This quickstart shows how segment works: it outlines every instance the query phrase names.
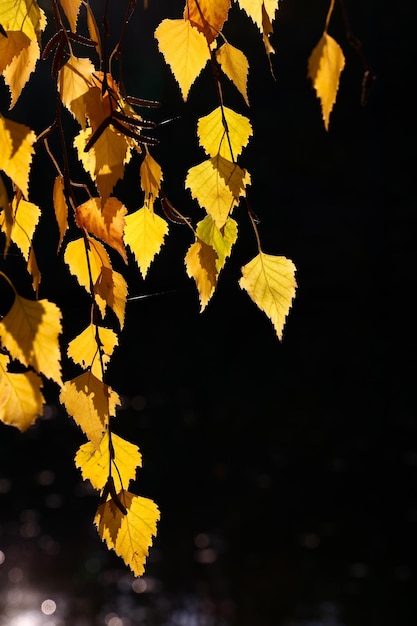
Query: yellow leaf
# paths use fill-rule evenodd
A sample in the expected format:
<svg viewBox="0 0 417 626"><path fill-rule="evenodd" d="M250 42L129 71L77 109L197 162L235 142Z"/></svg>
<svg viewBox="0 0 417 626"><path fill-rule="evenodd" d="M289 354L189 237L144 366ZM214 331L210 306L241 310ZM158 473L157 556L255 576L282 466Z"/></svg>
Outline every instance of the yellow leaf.
<svg viewBox="0 0 417 626"><path fill-rule="evenodd" d="M6 213L10 214L9 207L9 200L7 190L4 184L3 178L0 173L0 210L2 210ZM7 224L8 222L8 227L6 231L6 235L10 240L10 232L12 223L11 219L6 219ZM3 223L3 218L0 216L1 223Z"/></svg>
<svg viewBox="0 0 417 626"><path fill-rule="evenodd" d="M97 240L90 238L86 239L89 247L88 252L89 263L87 263L87 257L85 245L83 237L67 244L64 255L64 261L68 266L70 271L77 279L80 285L90 292L90 278L89 267L91 271L91 278L94 286L99 278L103 267L111 268L110 258L104 246Z"/></svg>
<svg viewBox="0 0 417 626"><path fill-rule="evenodd" d="M262 8L265 0L237 0L239 5L241 9L243 9L259 28L262 33ZM276 4L278 4L278 0L275 0Z"/></svg>
<svg viewBox="0 0 417 626"><path fill-rule="evenodd" d="M24 125L5 118L0 115L0 139L2 147L4 146L4 153L0 157L0 167L12 180L22 192L24 197L28 198L28 190L29 174L32 158L34 152L33 145L36 139L35 133L28 127Z"/></svg>
<svg viewBox="0 0 417 626"><path fill-rule="evenodd" d="M109 197L117 181L123 177L124 173L124 165L128 160L130 156L130 147L125 137L118 133L109 125L103 132L88 152L83 151L92 134L91 129L81 130L74 140L74 145L77 150L79 158L85 169L91 176L101 197L105 200Z"/></svg>
<svg viewBox="0 0 417 626"><path fill-rule="evenodd" d="M15 300L10 310L0 322L0 336L1 342L13 358L26 366L31 366L39 373L61 385L60 350L58 336L62 332L61 321L61 312L55 304L44 299L35 301L24 298L15 293Z"/></svg>
<svg viewBox="0 0 417 626"><path fill-rule="evenodd" d="M102 363L105 370L115 346L117 345L118 341L117 335L110 329L91 324L68 344L67 356L85 369L90 368L95 377L100 380L103 378ZM100 356L97 341L101 342L102 358Z"/></svg>
<svg viewBox="0 0 417 626"><path fill-rule="evenodd" d="M263 0L263 9L267 15L271 23L274 20L275 14L278 9L279 1L280 0Z"/></svg>
<svg viewBox="0 0 417 626"><path fill-rule="evenodd" d="M0 36L0 74L2 74L6 67L10 64L14 57L18 56L23 49L29 46L31 40L26 34L21 31L8 31L7 36Z"/></svg>
<svg viewBox="0 0 417 626"><path fill-rule="evenodd" d="M67 18L72 32L76 31L77 20L82 0L60 0L61 5Z"/></svg>
<svg viewBox="0 0 417 626"><path fill-rule="evenodd" d="M170 66L175 78L179 84L184 101L187 99L190 88L210 58L210 52L205 36L192 26L188 20L182 19L165 19L160 23L155 32L155 36L158 42L159 50L164 56L166 63Z"/></svg>
<svg viewBox="0 0 417 626"><path fill-rule="evenodd" d="M64 383L60 393L60 401L65 407L67 411L92 443L97 448L99 445L105 430L108 425L110 417L115 415L117 405L120 405L120 400L118 395L110 387L99 380L89 371L88 371L73 379Z"/></svg>
<svg viewBox="0 0 417 626"><path fill-rule="evenodd" d="M238 202L240 197L246 194L245 188L250 182L249 173L235 164L219 156L207 160L189 169L185 183L186 187L190 189L192 197L196 199L201 207L205 208L207 212L212 216L219 228L224 225L232 209Z"/></svg>
<svg viewBox="0 0 417 626"><path fill-rule="evenodd" d="M150 154L146 153L140 168L141 187L145 194L145 202L150 204L150 208L152 208L154 199L158 197L162 179L162 171L160 166Z"/></svg>
<svg viewBox="0 0 417 626"><path fill-rule="evenodd" d="M97 449L91 442L84 443L79 449L75 457L75 464L81 471L84 480L89 480L94 488L100 491L105 487L109 473L110 461L109 438L108 432L106 431ZM119 492L123 489L127 489L131 480L135 480L136 474L136 468L141 467L142 461L141 454L138 447L112 433L111 440L114 456L112 463L117 467L117 471L112 471L116 491Z"/></svg>
<svg viewBox="0 0 417 626"><path fill-rule="evenodd" d="M146 207L143 207L126 217L125 242L130 248L134 255L141 272L143 278L145 278L150 265L156 255L160 250L168 231L168 225L166 221Z"/></svg>
<svg viewBox="0 0 417 626"><path fill-rule="evenodd" d="M345 59L342 50L337 42L325 32L317 45L311 53L308 63L308 76L312 80L314 88L321 104L322 113L325 129L328 130L329 124L329 118L335 102L340 80L340 76L345 64Z"/></svg>
<svg viewBox="0 0 417 626"><path fill-rule="evenodd" d="M160 516L158 508L152 500L135 495L123 490L117 495L127 514L123 513L111 499L99 506L94 521L100 536L110 549L114 550L116 554L122 558L127 566L132 570L135 576L143 575L145 563L149 548L152 544L152 537L156 535L158 521Z"/></svg>
<svg viewBox="0 0 417 626"><path fill-rule="evenodd" d="M247 93L247 81L249 68L249 64L247 59L243 52L228 43L224 43L216 52L216 58L222 70L226 75L234 84L243 97L249 107L249 103ZM230 154L226 157L230 159Z"/></svg>
<svg viewBox="0 0 417 626"><path fill-rule="evenodd" d="M40 377L33 372L17 373L10 373L7 368L9 357L0 353L0 420L9 425L14 426L23 431L30 427L42 412L45 401L41 391L42 387L42 381Z"/></svg>
<svg viewBox="0 0 417 626"><path fill-rule="evenodd" d="M246 290L250 297L261 310L265 312L272 322L279 339L281 340L283 327L294 297L296 288L295 267L291 260L284 257L270 255L260 252L255 258L242 268L242 276L239 282L240 287Z"/></svg>
<svg viewBox="0 0 417 626"><path fill-rule="evenodd" d="M41 274L38 267L35 254L32 246L29 252L29 257L27 265L27 269L29 273L32 277L32 282L33 290L38 298L38 290L41 279Z"/></svg>
<svg viewBox="0 0 417 626"><path fill-rule="evenodd" d="M39 6L37 0L1 0L0 13L0 23L5 31L23 31L30 39L39 40L42 32L45 28L46 24L46 18L44 12Z"/></svg>
<svg viewBox="0 0 417 626"><path fill-rule="evenodd" d="M123 276L119 273L106 266L102 266L100 274L94 286L94 293L96 296L96 300L102 315L104 317L106 306L109 306L113 311L118 319L121 329L124 324L125 308L128 290L126 281Z"/></svg>
<svg viewBox="0 0 417 626"><path fill-rule="evenodd" d="M64 181L62 176L58 175L55 179L53 189L53 204L59 231L59 239L57 251L60 249L65 234L68 228L68 207L64 192Z"/></svg>
<svg viewBox="0 0 417 626"><path fill-rule="evenodd" d="M96 20L93 12L89 3L84 1L84 5L86 9L87 15L87 26L89 33L90 37L93 41L97 42L96 49L99 56L100 62L102 59L102 53L101 46L100 35Z"/></svg>
<svg viewBox="0 0 417 626"><path fill-rule="evenodd" d="M199 294L201 308L200 309L201 313L205 309L215 290L217 283L218 272L217 265L218 255L214 249L203 241L197 238L195 242L190 247L186 255L185 260L186 269L188 276L194 278Z"/></svg>
<svg viewBox="0 0 417 626"><path fill-rule="evenodd" d="M199 239L215 250L217 255L216 264L216 268L218 272L222 269L228 256L230 256L232 247L237 239L237 222L229 217L221 229L219 229L212 217L209 215L197 224L196 233Z"/></svg>
<svg viewBox="0 0 417 626"><path fill-rule="evenodd" d="M36 64L40 56L40 51L38 43L36 40L29 40L28 45L22 49L20 53L12 59L10 63L5 69L3 73L4 79L10 90L11 96L11 101L9 109L13 108L17 101L32 72L35 70Z"/></svg>
<svg viewBox="0 0 417 626"><path fill-rule="evenodd" d="M249 120L245 117L224 106L223 107L223 114L221 106L217 108L209 114L199 119L197 129L200 144L209 156L214 157L218 154L226 159L230 161L235 161L240 154L242 150L247 144L252 133L252 128ZM227 127L228 135L226 132Z"/></svg>
<svg viewBox="0 0 417 626"><path fill-rule="evenodd" d="M231 4L230 0L216 0L214 3L213 0L187 0L184 12L184 19L188 20L204 34L209 44L216 39L226 20Z"/></svg>
<svg viewBox="0 0 417 626"><path fill-rule="evenodd" d="M86 126L86 119L87 115L86 108L86 97L90 89L96 88L92 77L95 70L94 66L90 59L71 56L69 60L63 65L58 74L58 88L61 99L64 104L76 119L84 130Z"/></svg>
<svg viewBox="0 0 417 626"><path fill-rule="evenodd" d="M92 198L76 208L76 220L77 224L80 228L84 228L91 234L102 240L120 253L125 262L127 262L126 252L123 241L123 233L125 225L125 215L127 211L126 207L115 197L109 197L103 204L100 198Z"/></svg>
<svg viewBox="0 0 417 626"><path fill-rule="evenodd" d="M34 204L21 199L18 203L16 196L12 199L10 216L11 218L11 228L8 222L6 213L0 214L0 229L7 234L8 230L11 239L20 249L26 261L29 261L29 251L31 247L33 235L40 216L40 209Z"/></svg>

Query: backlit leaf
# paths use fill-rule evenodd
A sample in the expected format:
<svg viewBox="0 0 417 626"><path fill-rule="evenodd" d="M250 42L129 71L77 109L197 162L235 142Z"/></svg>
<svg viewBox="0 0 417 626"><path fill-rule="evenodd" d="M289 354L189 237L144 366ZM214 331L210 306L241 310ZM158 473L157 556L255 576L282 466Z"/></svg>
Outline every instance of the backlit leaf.
<svg viewBox="0 0 417 626"><path fill-rule="evenodd" d="M0 36L0 74L2 74L6 67L10 64L14 57L18 56L23 49L29 46L31 39L26 34L19 30L20 31L11 31L7 32L7 37L3 36Z"/></svg>
<svg viewBox="0 0 417 626"><path fill-rule="evenodd" d="M80 228L84 228L91 234L100 239L112 247L120 253L123 259L127 262L126 252L123 241L123 233L125 225L125 215L127 211L126 207L115 197L109 197L104 203L98 198L92 198L76 208L76 220L77 224Z"/></svg>
<svg viewBox="0 0 417 626"><path fill-rule="evenodd" d="M215 250L209 245L203 241L197 238L195 242L190 247L186 255L185 260L186 269L188 276L194 278L198 290L201 307L201 312L205 309L215 290L217 282L218 273L217 264L218 256Z"/></svg>
<svg viewBox="0 0 417 626"><path fill-rule="evenodd" d="M228 256L230 256L232 247L236 241L238 233L237 228L237 222L229 217L221 229L219 229L212 217L208 214L204 219L197 224L196 233L199 239L214 249L217 255L216 266L218 272L222 269Z"/></svg>
<svg viewBox="0 0 417 626"><path fill-rule="evenodd" d="M184 19L190 20L193 25L197 27L199 31L203 32L208 42L211 43L219 34L227 17L231 4L230 0L200 0L187 0L184 12Z"/></svg>
<svg viewBox="0 0 417 626"><path fill-rule="evenodd" d="M312 80L314 88L321 104L322 113L325 129L328 130L329 126L329 118L335 102L340 80L340 76L345 64L345 60L343 52L338 43L330 36L325 32L317 45L311 53L308 63L308 76Z"/></svg>
<svg viewBox="0 0 417 626"><path fill-rule="evenodd" d="M53 189L53 203L55 215L59 230L58 252L61 246L64 236L68 228L68 207L64 192L64 182L62 176L58 175L55 179Z"/></svg>
<svg viewBox="0 0 417 626"><path fill-rule="evenodd" d="M7 368L9 360L8 356L0 353L0 420L23 431L30 427L42 412L45 401L41 391L42 387L42 379L36 374L30 371L23 373L10 373Z"/></svg>
<svg viewBox="0 0 417 626"><path fill-rule="evenodd" d="M70 25L72 32L76 31L77 20L82 0L60 0L60 3L64 11Z"/></svg>
<svg viewBox="0 0 417 626"><path fill-rule="evenodd" d="M237 159L243 149L247 144L252 133L252 128L249 120L245 117L235 112L227 107L223 106L223 108L219 107L206 116L199 119L197 128L200 144L209 156L213 157L218 154L228 160L233 161ZM228 135L226 132L227 127Z"/></svg>
<svg viewBox="0 0 417 626"><path fill-rule="evenodd" d="M35 204L26 201L22 199L18 202L15 195L12 201L11 206L11 214L12 222L11 221L10 235L11 239L19 248L27 262L29 259L29 251L32 245L32 240L34 232L40 216L40 210ZM0 229L7 234L8 226L6 216L6 212L0 214Z"/></svg>
<svg viewBox="0 0 417 626"><path fill-rule="evenodd" d="M125 308L128 290L126 281L122 275L108 267L103 265L99 276L94 285L94 293L96 297L96 301L103 317L104 317L106 306L110 307L113 311L118 319L121 329L124 324Z"/></svg>
<svg viewBox="0 0 417 626"><path fill-rule="evenodd" d="M15 56L10 63L5 69L3 73L4 79L10 90L11 98L10 109L15 105L24 87L28 81L31 74L35 69L37 61L40 57L40 51L39 46L36 40L29 40L28 45L22 49L19 55Z"/></svg>
<svg viewBox="0 0 417 626"><path fill-rule="evenodd" d="M168 225L165 220L146 207L142 208L126 216L125 243L131 248L141 272L144 279L152 261L163 245L164 239L168 232Z"/></svg>
<svg viewBox="0 0 417 626"><path fill-rule="evenodd" d="M110 329L91 324L86 328L68 344L67 354L74 362L80 365L85 369L90 368L95 377L102 381L103 378L102 365L105 370L115 347L118 342L117 335ZM101 344L101 359L100 356L97 341Z"/></svg>
<svg viewBox="0 0 417 626"><path fill-rule="evenodd" d="M24 125L5 118L0 115L0 137L2 148L5 154L0 156L0 167L12 180L22 192L24 197L28 198L28 189L29 175L33 152L33 144L36 139L35 133L28 127Z"/></svg>
<svg viewBox="0 0 417 626"><path fill-rule="evenodd" d="M207 160L189 169L185 182L186 187L190 189L192 197L196 199L201 207L205 208L207 212L212 216L219 228L224 225L232 209L238 202L240 197L246 194L245 188L250 182L249 173L235 164L219 156Z"/></svg>
<svg viewBox="0 0 417 626"><path fill-rule="evenodd" d="M97 449L91 442L84 443L79 449L75 457L75 464L81 471L84 480L89 480L94 488L100 491L104 488L108 478L110 463L109 436L107 431L106 431ZM114 462L112 473L116 490L118 493L123 489L127 489L131 480L135 480L137 467L141 467L142 461L141 454L138 447L116 435L112 434L111 439L114 455ZM114 472L114 464L118 469Z"/></svg>
<svg viewBox="0 0 417 626"><path fill-rule="evenodd" d="M160 23L155 32L155 36L158 41L159 50L164 56L166 63L170 66L175 78L179 84L184 101L187 99L190 88L210 58L210 51L205 36L195 28L191 24L188 20L182 19L165 19Z"/></svg>
<svg viewBox="0 0 417 626"><path fill-rule="evenodd" d="M141 187L145 194L145 204L150 205L149 208L153 209L153 201L158 197L162 179L162 172L161 168L154 158L148 153L146 153L140 168Z"/></svg>
<svg viewBox="0 0 417 626"><path fill-rule="evenodd" d="M265 312L272 322L279 339L282 339L282 331L295 294L296 287L295 272L295 267L291 260L284 257L270 255L260 252L255 258L242 268L242 276L239 282L240 287L246 290L250 297L261 310Z"/></svg>
<svg viewBox="0 0 417 626"><path fill-rule="evenodd" d="M157 525L160 516L158 508L152 500L135 495L123 490L118 495L120 501L127 511L125 516L113 501L109 500L99 506L94 521L100 536L106 543L108 548L114 550L116 554L122 558L136 576L142 575L149 548L152 544L152 537L156 535Z"/></svg>
<svg viewBox="0 0 417 626"><path fill-rule="evenodd" d="M109 422L109 418L115 415L117 405L120 405L120 400L118 394L107 385L98 379L89 371L88 371L73 379L64 383L60 393L60 401L65 407L67 411L82 430L95 447L99 446L104 432Z"/></svg>
<svg viewBox="0 0 417 626"><path fill-rule="evenodd" d="M55 304L44 299L40 300L29 300L15 293L14 303L9 311L0 322L0 336L1 342L13 358L26 366L31 366L39 373L61 385L60 350L58 336L62 332L61 321L61 312Z"/></svg>
<svg viewBox="0 0 417 626"><path fill-rule="evenodd" d="M71 56L69 60L63 65L58 74L58 88L62 102L67 107L83 129L86 127L86 96L91 88L95 88L92 76L95 70L94 66L90 59Z"/></svg>
<svg viewBox="0 0 417 626"><path fill-rule="evenodd" d="M0 9L0 23L5 31L22 31L31 39L40 40L40 36L46 25L46 18L43 11L35 0L1 0Z"/></svg>
<svg viewBox="0 0 417 626"><path fill-rule="evenodd" d="M247 81L249 68L249 64L247 59L243 52L228 43L224 43L216 52L216 58L222 70L226 75L234 84L243 97L247 105L249 106L247 91ZM230 158L229 154L226 158Z"/></svg>
<svg viewBox="0 0 417 626"><path fill-rule="evenodd" d="M64 261L68 266L70 271L77 279L80 285L90 292L90 276L89 267L91 271L91 278L94 286L99 278L103 267L111 268L111 264L109 256L105 248L102 243L92 238L87 238L88 248L88 264L84 238L79 239L69 242L66 247L64 255Z"/></svg>

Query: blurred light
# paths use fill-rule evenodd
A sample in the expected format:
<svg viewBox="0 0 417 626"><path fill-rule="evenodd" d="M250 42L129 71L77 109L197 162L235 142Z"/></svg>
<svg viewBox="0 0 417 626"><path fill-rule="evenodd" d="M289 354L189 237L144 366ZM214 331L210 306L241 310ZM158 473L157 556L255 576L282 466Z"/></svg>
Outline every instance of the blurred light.
<svg viewBox="0 0 417 626"><path fill-rule="evenodd" d="M132 588L135 593L144 593L147 589L147 584L145 579L143 578L136 578L132 583Z"/></svg>
<svg viewBox="0 0 417 626"><path fill-rule="evenodd" d="M300 536L300 544L305 547L311 549L317 548L319 546L320 542L320 538L317 534L313 533L306 533Z"/></svg>
<svg viewBox="0 0 417 626"><path fill-rule="evenodd" d="M41 603L41 610L43 614L48 615L52 615L56 610L56 604L53 600L49 599L46 600Z"/></svg>
<svg viewBox="0 0 417 626"><path fill-rule="evenodd" d="M55 474L53 471L49 470L41 470L36 476L36 480L39 485L44 486L48 486L52 484L55 480Z"/></svg>
<svg viewBox="0 0 417 626"><path fill-rule="evenodd" d="M5 478L1 478L0 481L0 492L1 494L5 494L9 492L11 488L11 482L9 479Z"/></svg>
<svg viewBox="0 0 417 626"><path fill-rule="evenodd" d="M0 564L4 563L5 559L5 554L4 552L0 550Z"/></svg>
<svg viewBox="0 0 417 626"><path fill-rule="evenodd" d="M195 560L200 563L205 564L209 564L214 562L217 560L217 556L216 551L210 548L206 548L204 549L198 550L195 554Z"/></svg>
<svg viewBox="0 0 417 626"><path fill-rule="evenodd" d="M13 583L18 583L22 581L23 577L23 572L21 568L17 567L13 567L8 573L8 579Z"/></svg>
<svg viewBox="0 0 417 626"><path fill-rule="evenodd" d="M30 610L23 612L16 616L12 618L8 625L9 626L42 626L41 618L40 617L38 611Z"/></svg>
<svg viewBox="0 0 417 626"><path fill-rule="evenodd" d="M45 499L45 503L48 508L55 508L53 509L60 508L63 504L63 498L60 494L54 493L48 495Z"/></svg>
<svg viewBox="0 0 417 626"><path fill-rule="evenodd" d="M200 548L204 548L208 547L209 543L209 536L205 533L200 533L195 536L194 541L196 547Z"/></svg>

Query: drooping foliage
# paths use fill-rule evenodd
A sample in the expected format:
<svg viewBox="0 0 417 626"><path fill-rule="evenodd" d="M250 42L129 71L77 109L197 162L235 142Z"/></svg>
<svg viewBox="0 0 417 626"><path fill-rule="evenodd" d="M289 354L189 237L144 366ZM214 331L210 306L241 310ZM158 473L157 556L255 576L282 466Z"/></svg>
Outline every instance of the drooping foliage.
<svg viewBox="0 0 417 626"><path fill-rule="evenodd" d="M253 133L247 87L250 63L236 41L228 42L222 30L229 17L232 0L186 0L182 16L161 21L155 32L156 46L175 77L184 102L203 71L211 72L218 105L195 122L198 142L206 158L188 169L183 188L198 203L202 217L196 224L180 213L166 196L163 188L164 174L153 153L155 124L139 112L159 105L126 92L119 68L123 53L123 40L137 1L120 2L120 11L124 14L122 31L115 49L108 50L109 21L106 2L101 3L100 15L95 15L88 0L53 0L50 14L35 0L2 0L0 7L0 73L10 92L9 111L13 109L29 80L36 80L37 64L52 56L51 73L58 95L55 120L38 135L22 121L15 121L3 102L0 107L0 225L4 257L13 246L24 259L33 287L33 299L24 298L15 286L15 276L0 270L0 275L13 293L12 304L0 322L0 420L24 432L44 410L43 379L48 379L56 385L60 402L88 439L76 453L75 464L100 495L94 522L103 541L120 556L136 575L142 575L159 517L158 506L151 500L129 492L129 486L142 462L139 448L113 433L113 420L121 399L106 379L106 369L123 330L129 286L124 276L113 268L111 256L115 250L125 263L134 263L144 279L161 250L174 222L180 222L190 229L190 245L184 256L186 274L195 281L202 312L215 293L219 277L239 236L239 220L242 213L248 215L255 234L257 253L242 269L239 285L269 318L279 340L296 291L295 268L291 260L264 252L257 229L257 221L245 197L252 175L238 162ZM32 164L41 147L45 148L56 171L53 187L45 192L45 202L52 202L60 239L41 243L54 249L58 263L64 263L81 288L89 294L91 312L89 324L61 350L60 340L65 315L54 302L37 297L42 278L33 243L37 225L48 216L31 201L30 177ZM345 62L342 49L327 32L335 3L331 1L322 37L308 60L308 73L320 102L326 131ZM237 0L237 4L257 26L272 70L270 37L278 8L278 0ZM115 184L121 181L135 154L140 158L138 178L143 200L141 207L127 207L115 196ZM222 86L224 79L233 83L248 114L237 113L224 101ZM86 177L81 183L74 181L69 167L68 146L72 143ZM81 371L74 379L63 380L65 358L71 360ZM74 137L65 136L63 118L70 115L79 127ZM62 150L54 155L48 142L56 134ZM47 22L55 29L49 41L44 38Z"/></svg>

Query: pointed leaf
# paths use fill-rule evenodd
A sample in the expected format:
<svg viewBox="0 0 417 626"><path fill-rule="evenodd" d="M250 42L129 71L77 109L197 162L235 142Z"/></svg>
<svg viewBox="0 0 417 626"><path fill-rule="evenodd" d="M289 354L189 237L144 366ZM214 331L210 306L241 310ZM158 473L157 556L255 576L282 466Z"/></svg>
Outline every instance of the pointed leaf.
<svg viewBox="0 0 417 626"><path fill-rule="evenodd" d="M102 266L100 274L94 286L94 293L96 296L96 301L104 318L106 306L109 306L113 311L118 319L121 329L124 324L125 308L128 290L126 281L122 275L108 267Z"/></svg>
<svg viewBox="0 0 417 626"><path fill-rule="evenodd" d="M228 14L231 4L230 0L216 0L214 3L213 0L187 0L184 12L184 19L188 20L204 34L209 44L215 40L222 28L224 23L227 19Z"/></svg>
<svg viewBox="0 0 417 626"><path fill-rule="evenodd" d="M70 25L71 31L74 32L76 31L77 20L81 4L83 0L60 0L60 3L64 11Z"/></svg>
<svg viewBox="0 0 417 626"><path fill-rule="evenodd" d="M180 19L174 20L165 18L157 28L155 32L155 36L158 42L159 50L164 56L166 63L170 66L175 78L179 84L184 101L187 99L190 88L210 58L210 52L205 36L192 26L188 20Z"/></svg>
<svg viewBox="0 0 417 626"><path fill-rule="evenodd" d="M40 56L40 50L37 40L29 40L28 45L22 49L20 53L12 59L10 63L5 69L3 73L4 79L9 88L11 95L11 101L9 109L13 108L17 101L24 87L28 81L32 72L35 70L36 64Z"/></svg>
<svg viewBox="0 0 417 626"><path fill-rule="evenodd" d="M64 383L60 393L60 401L65 407L67 411L92 443L97 448L100 444L103 434L109 422L109 418L115 415L117 405L121 405L119 397L115 391L98 379L89 371L88 371L71 380Z"/></svg>
<svg viewBox="0 0 417 626"><path fill-rule="evenodd" d="M7 424L18 428L19 430L24 431L32 425L36 419L42 412L45 401L41 391L42 387L42 379L36 374L30 371L23 373L10 373L7 368L9 357L0 353L0 420Z"/></svg>
<svg viewBox="0 0 417 626"><path fill-rule="evenodd" d="M223 227L219 229L212 217L209 215L197 224L196 233L199 239L214 249L217 255L216 266L218 273L222 269L228 256L230 256L232 247L237 239L237 222L231 218L228 218Z"/></svg>
<svg viewBox="0 0 417 626"><path fill-rule="evenodd" d="M5 31L22 31L31 39L40 40L40 36L46 25L46 19L45 14L38 4L35 0L1 0L0 13L0 23Z"/></svg>
<svg viewBox="0 0 417 626"><path fill-rule="evenodd" d="M209 156L214 157L218 154L229 161L235 161L240 154L242 150L247 144L252 133L252 128L248 118L237 113L227 107L223 106L223 108L219 107L206 116L199 119L197 130L200 144ZM226 132L227 127L228 135Z"/></svg>
<svg viewBox="0 0 417 626"><path fill-rule="evenodd" d="M168 231L168 225L165 220L146 207L143 207L126 217L125 242L130 248L134 255L141 272L143 278L145 278L151 263L156 255L160 250Z"/></svg>
<svg viewBox="0 0 417 626"><path fill-rule="evenodd" d="M90 59L71 56L69 60L63 65L58 74L58 89L62 102L73 115L83 129L85 129L86 125L87 109L86 97L90 90L96 88L93 79L93 75L95 68Z"/></svg>
<svg viewBox="0 0 417 626"><path fill-rule="evenodd" d="M94 286L99 278L103 267L111 268L111 264L109 256L102 243L92 238L87 238L88 246L88 257L89 263L87 263L87 257L84 239L79 237L79 239L69 242L66 247L64 255L64 261L68 266L70 271L77 279L80 285L90 292L90 268L91 272L91 278Z"/></svg>
<svg viewBox="0 0 417 626"><path fill-rule="evenodd" d="M270 255L260 252L255 258L242 268L242 276L239 282L240 287L246 290L250 297L261 310L265 312L272 322L279 339L282 339L282 330L296 291L295 267L291 260L284 257Z"/></svg>
<svg viewBox="0 0 417 626"><path fill-rule="evenodd" d="M32 240L34 232L40 216L40 209L34 204L21 199L18 203L15 195L11 204L11 229L7 219L6 211L0 215L0 228L7 236L8 232L11 239L18 247L21 251L26 261L29 261L29 251L32 245Z"/></svg>
<svg viewBox="0 0 417 626"><path fill-rule="evenodd" d="M103 379L102 364L105 370L114 349L118 342L117 335L110 329L91 324L69 343L67 351L68 357L85 369L89 368L99 381ZM97 342L100 342L102 353L102 358L100 358Z"/></svg>
<svg viewBox="0 0 417 626"><path fill-rule="evenodd" d="M121 491L118 495L121 502L127 511L125 516L113 501L109 500L99 506L94 521L100 536L110 549L114 550L116 554L122 558L137 577L144 573L144 567L149 548L152 544L152 537L156 535L157 525L160 516L158 508L152 500L134 495L126 491Z"/></svg>
<svg viewBox="0 0 417 626"><path fill-rule="evenodd" d="M335 102L340 80L340 76L345 64L345 59L342 50L337 42L325 32L317 45L311 53L308 63L308 76L312 80L314 88L321 104L322 113L325 129L328 130L329 126L329 118Z"/></svg>
<svg viewBox="0 0 417 626"><path fill-rule="evenodd" d="M55 304L44 299L35 301L21 297L16 292L14 302L10 310L0 322L0 336L1 342L13 358L26 366L31 366L39 373L61 385L60 350L58 336L62 332L61 319L61 312Z"/></svg>
<svg viewBox="0 0 417 626"><path fill-rule="evenodd" d="M109 197L103 204L100 198L92 198L76 208L76 220L77 224L80 228L84 228L91 234L100 239L112 247L120 253L125 262L127 262L126 252L123 241L123 233L125 225L125 215L127 211L126 207L116 197Z"/></svg>
<svg viewBox="0 0 417 626"><path fill-rule="evenodd" d="M217 283L218 271L217 267L218 255L214 249L203 241L197 238L195 242L190 247L186 255L185 260L186 269L188 276L194 278L199 294L201 308L200 309L201 313L205 309L215 290Z"/></svg>
<svg viewBox="0 0 417 626"><path fill-rule="evenodd" d="M0 157L0 167L12 180L22 192L24 197L28 198L28 191L29 173L34 151L32 146L36 139L35 133L28 127L24 125L5 118L0 115L0 136L2 151L4 145L4 153Z"/></svg>
<svg viewBox="0 0 417 626"><path fill-rule="evenodd" d="M57 251L61 248L64 236L68 228L68 207L64 192L64 181L62 176L58 175L55 179L53 189L53 203L55 215L59 230L59 239Z"/></svg>
<svg viewBox="0 0 417 626"><path fill-rule="evenodd" d="M84 480L89 480L94 488L100 491L104 488L108 478L110 463L109 436L107 431L101 440L98 449L90 442L83 444L79 449L75 457L75 464L81 471ZM135 480L137 467L141 467L142 461L141 454L138 447L116 435L112 433L111 438L112 446L114 453L114 464L117 468L117 471L112 471L116 491L119 492L123 489L127 489L131 480Z"/></svg>
<svg viewBox="0 0 417 626"><path fill-rule="evenodd" d="M247 105L249 106L247 91L247 81L249 68L249 64L247 59L243 52L228 43L224 43L216 52L216 58L222 70L226 75L234 84L243 97ZM223 155L228 157L229 159L231 155Z"/></svg>

